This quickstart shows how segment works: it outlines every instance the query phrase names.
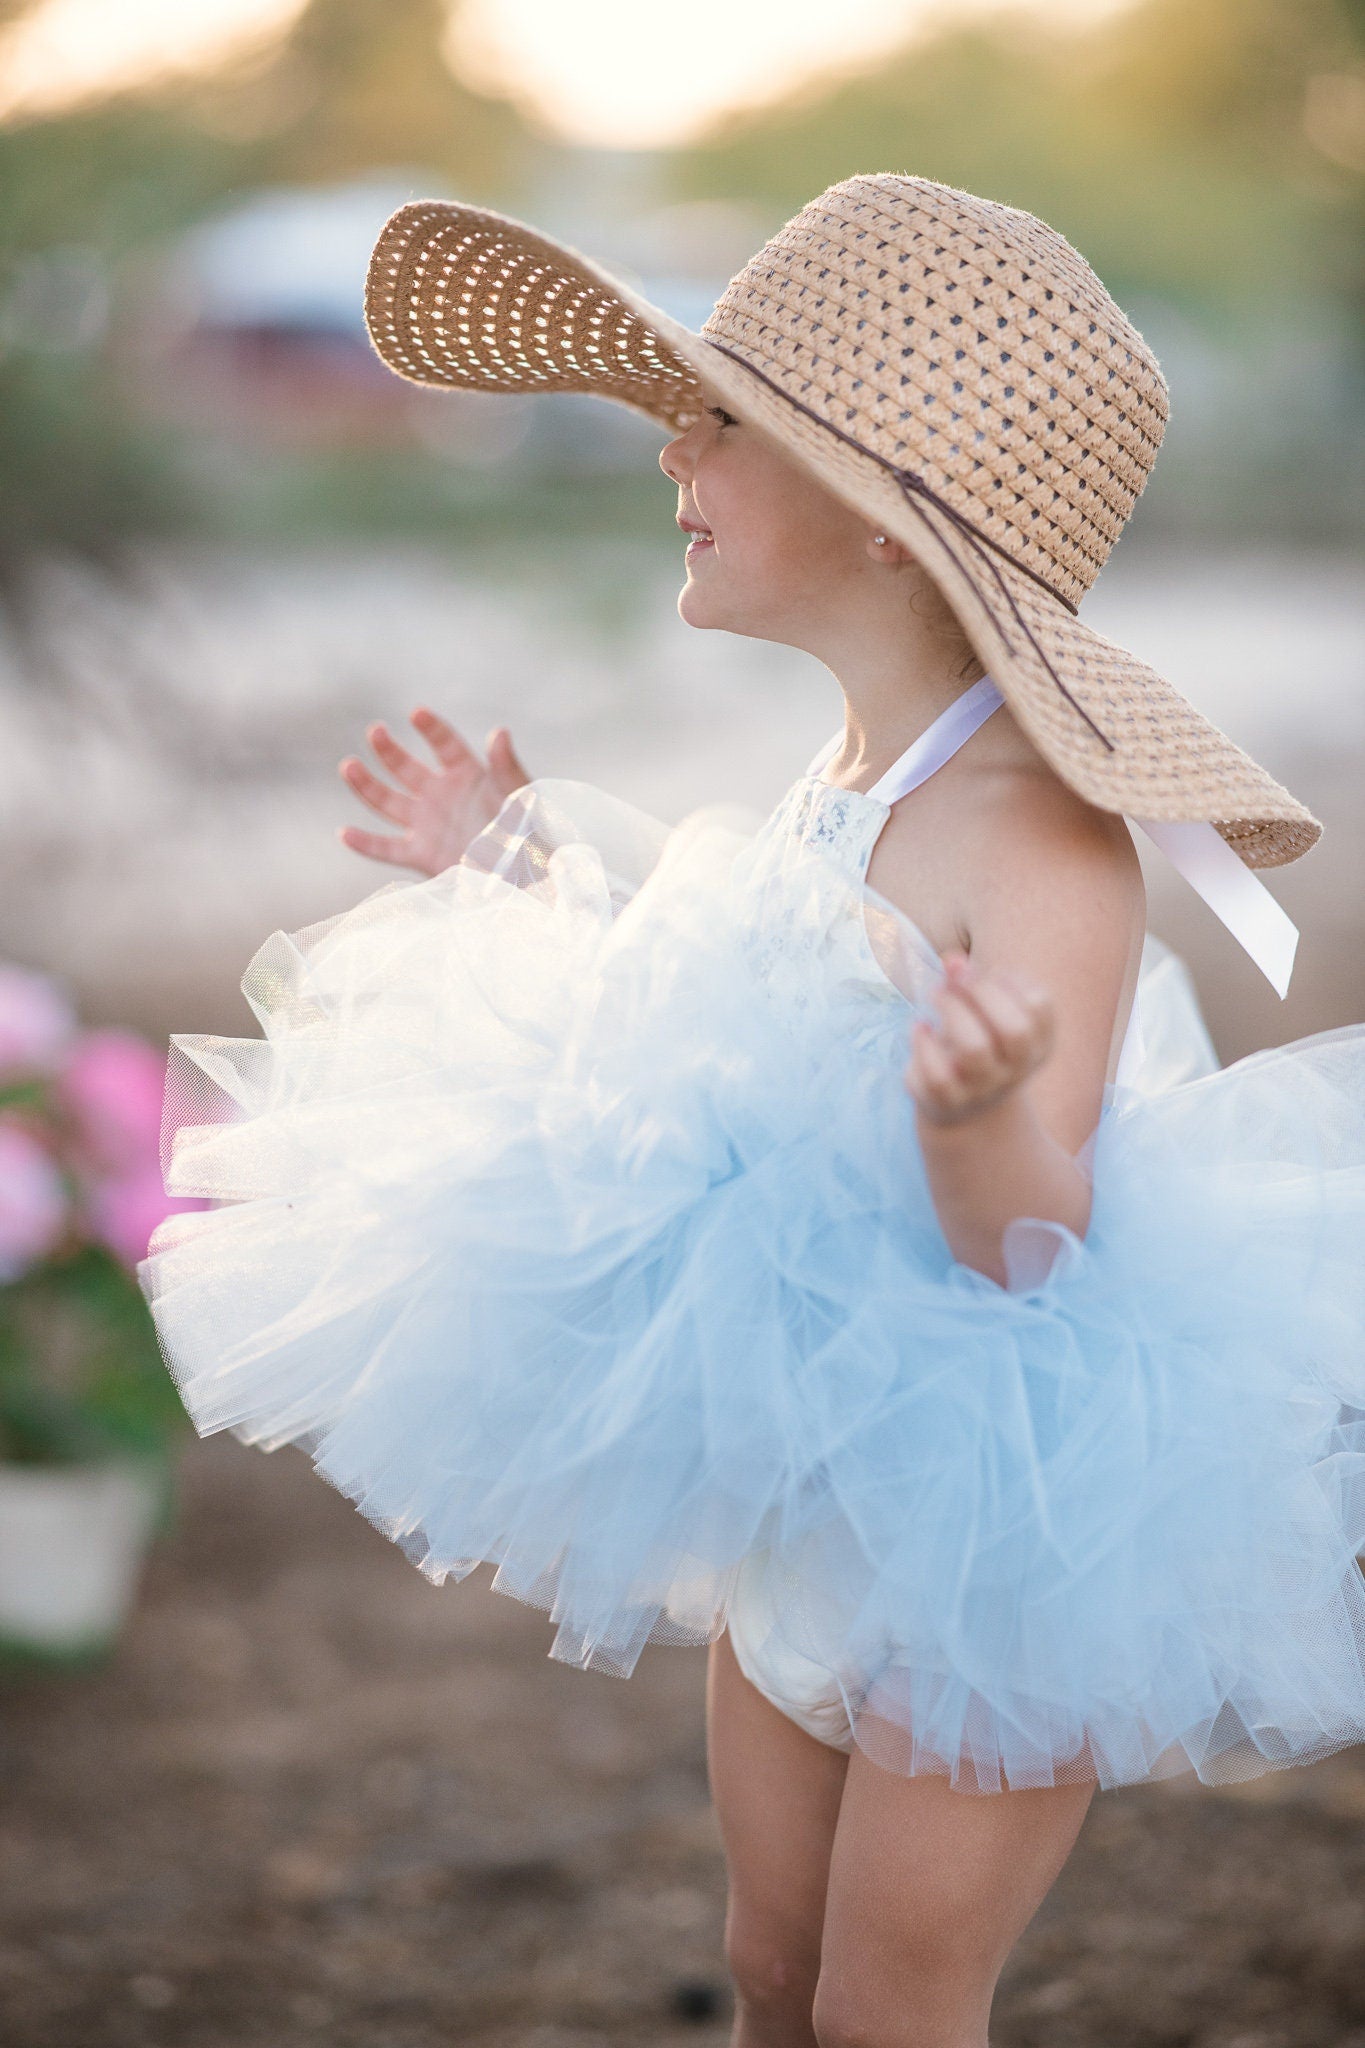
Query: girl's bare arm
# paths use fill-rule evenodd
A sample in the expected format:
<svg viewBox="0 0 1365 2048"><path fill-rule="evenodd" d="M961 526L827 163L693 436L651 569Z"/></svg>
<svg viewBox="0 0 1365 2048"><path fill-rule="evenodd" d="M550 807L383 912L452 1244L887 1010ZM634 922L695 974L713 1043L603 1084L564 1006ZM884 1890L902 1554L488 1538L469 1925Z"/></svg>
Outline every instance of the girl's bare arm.
<svg viewBox="0 0 1365 2048"><path fill-rule="evenodd" d="M1117 1011L1146 912L1140 867L1129 835L1073 811L1065 819L1049 813L1033 836L1015 826L1000 841L1011 857L979 862L980 883L967 910L971 949L944 954L944 977L935 992L936 1018L916 1022L904 1081L916 1104L917 1131L939 1220L955 1257L1004 1285L1003 1231L1013 1217L1028 1216L1061 1222L1083 1238L1089 1222L1092 1183L1075 1158L1098 1121Z"/></svg>
<svg viewBox="0 0 1365 2048"><path fill-rule="evenodd" d="M487 762L482 761L450 724L424 705L411 712L411 722L435 755L435 764L414 754L396 740L382 721L371 725L366 733L377 757L394 779L386 783L358 758L350 755L339 763L338 772L370 808L399 827L398 833L380 833L353 826L338 828L341 842L367 857L415 869L428 876L440 873L460 858L472 839L495 817L506 797L532 779L514 751L508 730L499 726L489 736Z"/></svg>
<svg viewBox="0 0 1365 2048"><path fill-rule="evenodd" d="M939 997L942 1025L916 1024L905 1084L916 1101L919 1142L940 1223L955 1257L1004 1285L1003 1232L1010 1219L1023 1215L1059 1221L1083 1237L1089 1222L1090 1186L1071 1153L1049 1131L1023 1082L1037 1060L1034 1049L1051 1043L1054 1008L1045 991L981 972L961 953L945 958L946 978Z"/></svg>

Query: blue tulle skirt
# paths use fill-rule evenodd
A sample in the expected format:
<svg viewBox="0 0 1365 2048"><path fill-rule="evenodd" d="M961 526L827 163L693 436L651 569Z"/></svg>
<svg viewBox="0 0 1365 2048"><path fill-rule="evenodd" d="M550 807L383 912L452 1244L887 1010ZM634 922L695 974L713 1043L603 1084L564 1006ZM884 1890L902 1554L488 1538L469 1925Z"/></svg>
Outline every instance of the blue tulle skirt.
<svg viewBox="0 0 1365 2048"><path fill-rule="evenodd" d="M264 1037L174 1039L167 1093L166 1185L215 1205L165 1220L140 1271L166 1355L196 1426L271 1447L293 1442L435 1581L495 1562L495 1586L553 1615L552 1657L625 1676L647 1642L700 1643L719 1635L745 1557L765 1556L771 1625L791 1652L835 1683L859 1747L889 1770L944 1773L963 1790L1124 1781L1191 1767L1210 1782L1313 1759L1365 1731L1365 1075L1365 1025L1327 1032L1217 1068L1181 962L1149 938L1141 990L1147 1058L1132 1085L1111 1088L1081 1160L1094 1184L1085 1239L1055 1222L1019 1217L1005 1234L1006 1286L955 1260L936 1220L903 1081L909 1030L935 979L922 936L835 859L735 807L707 806L673 829L588 785L538 781L516 795L459 863L431 881L391 883L339 918L265 943L243 981Z"/></svg>

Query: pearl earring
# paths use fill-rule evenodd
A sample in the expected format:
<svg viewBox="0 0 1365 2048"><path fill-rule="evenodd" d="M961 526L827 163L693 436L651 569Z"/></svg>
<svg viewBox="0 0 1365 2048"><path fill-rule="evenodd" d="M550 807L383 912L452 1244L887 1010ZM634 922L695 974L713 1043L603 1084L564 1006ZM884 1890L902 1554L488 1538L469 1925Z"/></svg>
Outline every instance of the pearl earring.
<svg viewBox="0 0 1365 2048"><path fill-rule="evenodd" d="M878 534L874 536L874 544L883 546L887 544L888 537L884 534Z"/></svg>

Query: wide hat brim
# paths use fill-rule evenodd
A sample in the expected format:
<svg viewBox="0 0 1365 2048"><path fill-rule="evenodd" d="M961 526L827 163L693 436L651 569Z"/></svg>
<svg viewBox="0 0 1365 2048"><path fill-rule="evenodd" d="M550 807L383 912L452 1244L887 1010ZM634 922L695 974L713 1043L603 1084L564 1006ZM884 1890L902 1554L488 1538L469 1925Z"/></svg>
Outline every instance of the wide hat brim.
<svg viewBox="0 0 1365 2048"><path fill-rule="evenodd" d="M504 214L451 201L425 199L402 206L386 221L372 253L365 290L365 319L375 350L390 369L411 382L465 392L516 393L571 391L614 398L677 434L690 426L711 397L766 435L840 499L908 547L933 578L1026 734L1063 780L1097 806L1145 821L1210 821L1250 869L1286 865L1310 849L1323 833L1320 821L1157 671L1089 626L1032 574L995 549L964 550L960 524L933 499L907 495L884 463L841 440L750 369L571 246Z"/></svg>

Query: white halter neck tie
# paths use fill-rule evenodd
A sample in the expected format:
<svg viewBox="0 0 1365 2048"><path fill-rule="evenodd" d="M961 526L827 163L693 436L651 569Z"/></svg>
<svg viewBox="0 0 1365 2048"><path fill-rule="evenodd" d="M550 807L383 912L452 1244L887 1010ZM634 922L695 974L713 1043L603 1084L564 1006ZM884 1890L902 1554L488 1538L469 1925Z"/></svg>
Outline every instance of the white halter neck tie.
<svg viewBox="0 0 1365 2048"><path fill-rule="evenodd" d="M1129 817L1129 822L1139 826L1219 918L1283 998L1287 995L1299 933L1297 927L1265 886L1209 821L1168 821ZM939 714L866 795L889 803L918 785L942 764L1005 698L988 674ZM840 732L818 752L806 772L814 777L840 746Z"/></svg>
<svg viewBox="0 0 1365 2048"><path fill-rule="evenodd" d="M983 677L943 710L864 795L889 804L919 785L949 758L1004 700L990 677ZM840 732L822 747L805 771L814 777L835 753L843 736Z"/></svg>

